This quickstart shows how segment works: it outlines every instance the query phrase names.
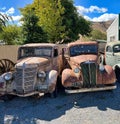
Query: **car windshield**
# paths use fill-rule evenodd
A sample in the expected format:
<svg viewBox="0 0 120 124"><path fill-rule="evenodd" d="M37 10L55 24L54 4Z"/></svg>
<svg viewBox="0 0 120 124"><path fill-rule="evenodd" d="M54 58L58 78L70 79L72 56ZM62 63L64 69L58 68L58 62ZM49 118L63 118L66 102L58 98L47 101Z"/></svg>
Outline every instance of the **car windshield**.
<svg viewBox="0 0 120 124"><path fill-rule="evenodd" d="M78 45L70 47L70 56L75 56L85 54L97 54L98 50L96 45Z"/></svg>
<svg viewBox="0 0 120 124"><path fill-rule="evenodd" d="M52 55L52 47L21 47L19 51L19 55L18 59L26 57L51 57Z"/></svg>
<svg viewBox="0 0 120 124"><path fill-rule="evenodd" d="M120 52L120 45L115 45L113 48L113 52L118 53L116 52Z"/></svg>

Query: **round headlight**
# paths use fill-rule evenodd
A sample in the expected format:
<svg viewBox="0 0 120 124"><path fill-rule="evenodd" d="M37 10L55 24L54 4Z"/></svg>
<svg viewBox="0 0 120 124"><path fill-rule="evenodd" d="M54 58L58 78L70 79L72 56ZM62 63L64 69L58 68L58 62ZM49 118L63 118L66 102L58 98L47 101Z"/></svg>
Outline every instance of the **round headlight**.
<svg viewBox="0 0 120 124"><path fill-rule="evenodd" d="M79 73L80 71L80 69L79 68L75 68L74 71L75 73Z"/></svg>
<svg viewBox="0 0 120 124"><path fill-rule="evenodd" d="M8 81L12 79L12 74L13 73L9 72L5 74L4 77L5 80Z"/></svg>
<svg viewBox="0 0 120 124"><path fill-rule="evenodd" d="M46 73L44 71L40 71L39 73L38 71L38 77L41 78L45 78L46 77Z"/></svg>

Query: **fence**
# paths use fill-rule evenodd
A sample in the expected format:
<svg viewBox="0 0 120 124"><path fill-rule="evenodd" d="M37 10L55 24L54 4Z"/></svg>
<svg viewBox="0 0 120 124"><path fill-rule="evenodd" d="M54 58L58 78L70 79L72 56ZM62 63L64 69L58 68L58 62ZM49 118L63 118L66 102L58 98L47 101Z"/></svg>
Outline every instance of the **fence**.
<svg viewBox="0 0 120 124"><path fill-rule="evenodd" d="M8 59L14 62L15 64L17 60L17 53L19 46L17 45L1 45L0 48L0 59Z"/></svg>

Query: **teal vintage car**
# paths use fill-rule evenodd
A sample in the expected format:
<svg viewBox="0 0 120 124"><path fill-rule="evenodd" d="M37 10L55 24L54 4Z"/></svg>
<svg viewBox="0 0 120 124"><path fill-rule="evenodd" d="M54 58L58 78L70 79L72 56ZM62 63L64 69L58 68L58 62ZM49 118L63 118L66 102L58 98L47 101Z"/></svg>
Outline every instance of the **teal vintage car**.
<svg viewBox="0 0 120 124"><path fill-rule="evenodd" d="M117 80L118 80L119 83L120 81L120 41L112 41L114 42L109 42L106 44L105 51L105 63L111 66L112 66L115 71Z"/></svg>

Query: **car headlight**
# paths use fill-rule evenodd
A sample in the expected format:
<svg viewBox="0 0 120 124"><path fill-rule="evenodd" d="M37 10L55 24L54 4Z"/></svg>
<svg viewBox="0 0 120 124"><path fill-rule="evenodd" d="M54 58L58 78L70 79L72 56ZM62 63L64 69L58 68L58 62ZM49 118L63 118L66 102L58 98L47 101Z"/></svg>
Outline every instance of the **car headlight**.
<svg viewBox="0 0 120 124"><path fill-rule="evenodd" d="M74 71L74 73L79 73L80 71L80 69L79 68L75 68Z"/></svg>
<svg viewBox="0 0 120 124"><path fill-rule="evenodd" d="M11 72L9 72L4 75L4 79L7 81L11 80L12 78L13 77Z"/></svg>
<svg viewBox="0 0 120 124"><path fill-rule="evenodd" d="M38 77L41 78L45 78L46 77L46 73L43 71L39 71L38 73Z"/></svg>

